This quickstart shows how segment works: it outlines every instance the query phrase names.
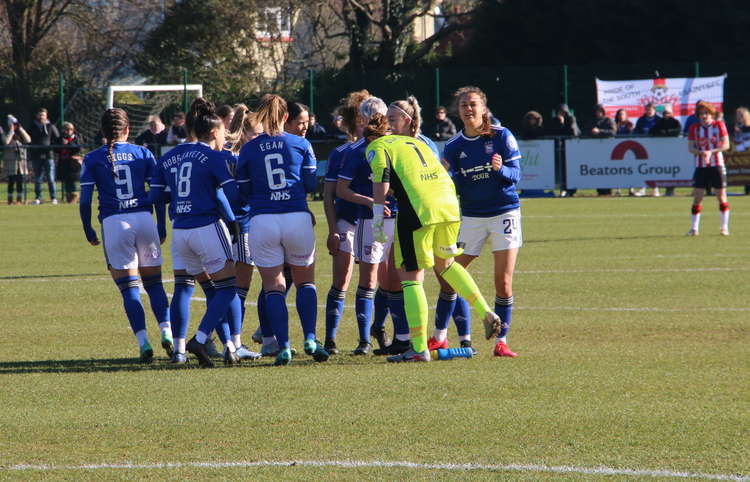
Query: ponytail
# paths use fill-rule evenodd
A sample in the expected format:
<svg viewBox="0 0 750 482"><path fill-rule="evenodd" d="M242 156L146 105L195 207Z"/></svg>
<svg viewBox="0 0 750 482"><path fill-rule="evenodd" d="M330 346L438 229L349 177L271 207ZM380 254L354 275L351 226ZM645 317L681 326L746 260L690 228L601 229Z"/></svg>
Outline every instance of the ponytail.
<svg viewBox="0 0 750 482"><path fill-rule="evenodd" d="M101 131L107 141L107 151L113 177L116 177L115 161L113 151L113 147L116 139L121 137L129 127L129 119L127 113L123 109L117 108L112 108L105 111L101 118Z"/></svg>
<svg viewBox="0 0 750 482"><path fill-rule="evenodd" d="M415 138L421 131L422 120L421 113L421 108L417 100L414 96L410 96L405 100L399 100L392 103L389 107L393 107L410 120L410 135Z"/></svg>
<svg viewBox="0 0 750 482"><path fill-rule="evenodd" d="M190 126L196 138L200 140L205 140L212 130L223 125L221 118L217 115L214 104L201 97L197 97L191 105L188 117L191 118ZM186 117L186 125L189 123Z"/></svg>
<svg viewBox="0 0 750 482"><path fill-rule="evenodd" d="M371 116L364 130L364 136L368 141L372 141L378 138L388 135L389 130L389 126L386 115L378 112Z"/></svg>
<svg viewBox="0 0 750 482"><path fill-rule="evenodd" d="M244 143L247 132L253 132L258 123L256 119L256 114L251 111L245 104L238 104L235 108L232 122L230 124L229 131L226 136L226 140L230 143L230 150L235 153L238 153Z"/></svg>
<svg viewBox="0 0 750 482"><path fill-rule="evenodd" d="M284 117L288 113L286 101L280 96L273 94L265 94L261 99L256 114L256 120L263 125L264 131L268 136L275 136L283 132Z"/></svg>

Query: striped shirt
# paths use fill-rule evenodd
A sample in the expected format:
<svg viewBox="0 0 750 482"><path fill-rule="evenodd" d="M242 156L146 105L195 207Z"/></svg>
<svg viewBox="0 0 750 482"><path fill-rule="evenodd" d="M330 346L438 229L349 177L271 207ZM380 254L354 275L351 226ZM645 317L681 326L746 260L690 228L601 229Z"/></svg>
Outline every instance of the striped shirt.
<svg viewBox="0 0 750 482"><path fill-rule="evenodd" d="M701 151L706 151L720 148L722 144L722 138L728 137L728 132L725 123L721 121L716 120L706 127L701 122L691 125L688 138L695 148ZM696 155L696 167L712 167L724 165L724 157L722 152L712 153L707 163L701 155Z"/></svg>

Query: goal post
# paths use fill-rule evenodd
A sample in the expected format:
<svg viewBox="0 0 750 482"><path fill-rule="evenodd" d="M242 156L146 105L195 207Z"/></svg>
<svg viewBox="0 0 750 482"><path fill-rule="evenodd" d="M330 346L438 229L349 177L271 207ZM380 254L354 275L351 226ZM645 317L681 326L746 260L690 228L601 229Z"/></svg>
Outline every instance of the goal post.
<svg viewBox="0 0 750 482"><path fill-rule="evenodd" d="M166 84L164 85L110 85L107 89L107 108L109 109L114 107L114 98L116 92L122 92L126 91L131 92L155 92L178 91L196 91L198 97L203 97L203 89L202 84Z"/></svg>

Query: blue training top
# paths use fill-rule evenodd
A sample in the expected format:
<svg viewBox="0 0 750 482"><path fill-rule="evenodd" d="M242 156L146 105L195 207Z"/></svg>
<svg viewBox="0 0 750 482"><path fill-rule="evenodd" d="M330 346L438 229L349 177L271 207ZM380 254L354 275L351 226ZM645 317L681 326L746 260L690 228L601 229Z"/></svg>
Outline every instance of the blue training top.
<svg viewBox="0 0 750 482"><path fill-rule="evenodd" d="M306 194L315 190L317 182L316 174L317 166L315 155L310 142L303 138L289 133L281 133L272 137L264 133L244 145L241 149L237 166L237 179L243 198L251 207L250 216L266 214L308 211Z"/></svg>
<svg viewBox="0 0 750 482"><path fill-rule="evenodd" d="M520 166L521 155L515 137L507 128L492 125L492 137L479 136L472 138L466 137L462 131L447 142L444 149L443 155L449 166L449 170L454 180L460 200L462 215L473 217L491 217L521 207L516 187L521 175ZM503 159L503 165L497 172L492 169L491 157L497 152Z"/></svg>
<svg viewBox="0 0 750 482"><path fill-rule="evenodd" d="M340 171L341 165L352 142L348 142L335 149L329 154L325 179L326 182L337 182ZM337 218L342 219L352 224L356 224L358 208L357 205L346 200L336 197L334 203Z"/></svg>
<svg viewBox="0 0 750 482"><path fill-rule="evenodd" d="M134 212L151 212L152 205L145 187L146 183L151 181L155 171L155 161L153 155L147 148L123 142L117 142L113 144L113 161L110 160L107 146L103 146L87 154L84 159L79 182L88 200L95 185L97 189L99 200L99 221L113 215Z"/></svg>
<svg viewBox="0 0 750 482"><path fill-rule="evenodd" d="M230 201L237 201L237 188L228 167L229 155L224 151L216 151L206 144L198 141L198 143L182 144L171 150L159 160L151 191L152 200L160 195L163 189L168 186L170 190L170 213L173 217L173 228L186 229L209 225L219 220L223 213L221 203L217 198L217 189L221 187Z"/></svg>

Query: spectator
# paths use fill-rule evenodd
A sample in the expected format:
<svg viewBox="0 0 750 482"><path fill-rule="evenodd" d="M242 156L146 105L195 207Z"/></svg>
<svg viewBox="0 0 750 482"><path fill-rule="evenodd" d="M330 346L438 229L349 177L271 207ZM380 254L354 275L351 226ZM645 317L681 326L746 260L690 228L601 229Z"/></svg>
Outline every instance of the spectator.
<svg viewBox="0 0 750 482"><path fill-rule="evenodd" d="M696 113L699 107L706 104L706 102L702 100L698 100L695 106L694 113L687 117L684 124L682 132L683 136L687 136L692 125L699 122L699 120Z"/></svg>
<svg viewBox="0 0 750 482"><path fill-rule="evenodd" d="M51 202L54 206L59 203L56 197L55 170L55 165L53 153L51 146L58 143L60 137L59 132L55 126L48 121L48 112L46 108L40 108L37 113L34 121L28 131L31 138L32 149L29 156L32 162L32 168L34 173L35 197L33 204L38 205L42 203L42 183L46 174Z"/></svg>
<svg viewBox="0 0 750 482"><path fill-rule="evenodd" d="M188 133L185 124L185 112L177 112L173 117L172 124L168 130L166 138L166 143L169 145L174 145L184 143L188 137Z"/></svg>
<svg viewBox="0 0 750 482"><path fill-rule="evenodd" d="M31 138L14 116L8 114L7 119L8 133L3 133L0 126L1 140L4 147L4 167L3 174L7 177L8 183L8 204L13 204L13 194L15 186L16 198L15 204L22 204L25 184L25 178L28 174L27 149L22 146L31 142Z"/></svg>
<svg viewBox="0 0 750 482"><path fill-rule="evenodd" d="M681 129L681 125L678 119L673 116L672 104L665 104L663 110L662 117L658 118L656 123L651 132L652 136L667 137L676 137L680 135ZM665 196L674 196L674 186L666 186Z"/></svg>
<svg viewBox="0 0 750 482"><path fill-rule="evenodd" d="M736 109L735 116L735 123L733 129L732 141L733 141L735 152L741 152L750 151L750 112L747 107L740 107ZM750 194L750 186L746 185L745 188L745 195Z"/></svg>
<svg viewBox="0 0 750 482"><path fill-rule="evenodd" d="M234 110L231 106L224 104L219 107L216 111L217 115L221 118L222 122L224 123L225 129L228 132L231 123L234 115Z"/></svg>
<svg viewBox="0 0 750 482"><path fill-rule="evenodd" d="M606 112L604 107L601 103L595 106L594 112L595 116L589 125L586 134L595 137L605 138L615 136L616 128L613 120L606 116Z"/></svg>
<svg viewBox="0 0 750 482"><path fill-rule="evenodd" d="M313 113L309 113L309 124L306 137L311 140L319 140L327 138L327 132L325 128L319 123L317 123L316 115Z"/></svg>
<svg viewBox="0 0 750 482"><path fill-rule="evenodd" d="M61 180L63 184L63 189L68 203L74 203L78 202L80 195L79 185L78 185L82 163L81 148L79 140L75 133L75 129L73 124L69 122L65 122L62 127L62 135L60 141L61 145L65 146L60 149L58 156L58 166Z"/></svg>
<svg viewBox="0 0 750 482"><path fill-rule="evenodd" d="M436 118L432 132L432 139L444 141L448 140L455 136L457 131L454 124L447 116L447 112L445 106L439 106L436 113Z"/></svg>
<svg viewBox="0 0 750 482"><path fill-rule="evenodd" d="M334 116L334 121L330 136L334 139L346 141L349 140L349 135L343 125L343 117L338 114Z"/></svg>
<svg viewBox="0 0 750 482"><path fill-rule="evenodd" d="M548 125L548 135L557 136L561 136L578 137L581 132L578 126L575 116L571 113L567 104L560 104L557 109L554 116Z"/></svg>
<svg viewBox="0 0 750 482"><path fill-rule="evenodd" d="M606 116L606 112L604 107L601 103L595 106L594 113L595 117L588 125L585 133L587 135L599 138L614 137L616 130L615 125L613 120ZM612 192L612 188L597 188L597 194L600 196L611 196Z"/></svg>
<svg viewBox="0 0 750 482"><path fill-rule="evenodd" d="M536 139L544 136L543 118L541 114L536 111L529 111L524 116L522 120L522 125L519 138L528 140L532 139Z"/></svg>
<svg viewBox="0 0 750 482"><path fill-rule="evenodd" d="M557 108L554 116L548 125L547 134L553 136L561 136L576 137L580 135L580 131L575 116L571 113L567 104L560 104ZM567 189L567 180L563 171L563 178L561 184L561 197L574 197L578 189ZM563 165L565 165L565 151L562 149Z"/></svg>
<svg viewBox="0 0 750 482"><path fill-rule="evenodd" d="M634 125L629 119L627 113L624 109L620 109L616 112L615 121L615 126L616 130L615 135L619 137L622 136L628 136L632 134L634 130Z"/></svg>
<svg viewBox="0 0 750 482"><path fill-rule="evenodd" d="M651 131L658 121L658 117L656 113L656 109L652 103L647 103L645 106L645 114L638 118L634 131L635 134L644 136L651 135Z"/></svg>
<svg viewBox="0 0 750 482"><path fill-rule="evenodd" d="M135 142L137 144L147 147L157 159L161 156L161 146L167 144L167 132L163 123L158 115L153 115L148 118L148 128L136 137Z"/></svg>

